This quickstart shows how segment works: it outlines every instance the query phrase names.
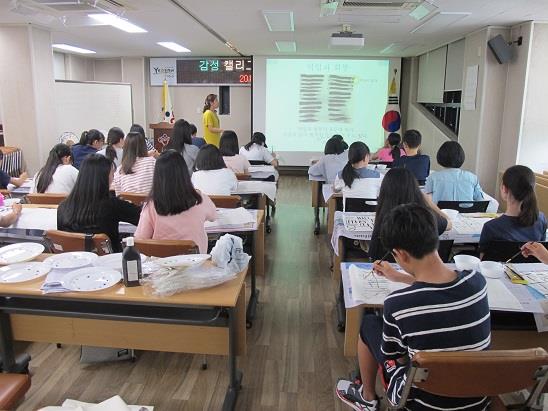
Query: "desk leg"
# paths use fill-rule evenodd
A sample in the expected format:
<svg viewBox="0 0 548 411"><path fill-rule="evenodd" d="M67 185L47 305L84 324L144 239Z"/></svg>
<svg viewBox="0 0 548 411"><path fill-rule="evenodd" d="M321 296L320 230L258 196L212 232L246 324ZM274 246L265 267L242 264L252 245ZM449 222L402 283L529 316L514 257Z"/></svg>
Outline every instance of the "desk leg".
<svg viewBox="0 0 548 411"><path fill-rule="evenodd" d="M344 259L345 254L344 245L341 237L339 240L339 254L334 254L334 262L333 273L335 282L338 290L336 300L337 324L337 328L339 332L345 332L346 315L345 311L344 292L342 279L341 264Z"/></svg>
<svg viewBox="0 0 548 411"><path fill-rule="evenodd" d="M237 324L236 317L237 315L236 308L228 308L229 322L229 356L228 360L229 372L229 384L223 404L222 411L231 411L235 409L238 393L241 388L241 383L243 375L241 371L237 370L236 366L237 340L237 332L236 328Z"/></svg>
<svg viewBox="0 0 548 411"><path fill-rule="evenodd" d="M27 354L23 354L16 359L14 355L13 344L13 338L9 313L8 314L2 312L0 315L0 346L2 362L2 371L10 373L28 373L28 367L31 357Z"/></svg>
<svg viewBox="0 0 548 411"><path fill-rule="evenodd" d="M323 195L322 191L322 187L323 183L321 182L315 182L317 189L315 197L315 211L314 209L315 217L315 224L314 233L315 235L319 235L320 231L320 215L319 217L320 211L320 205L321 201L320 201Z"/></svg>
<svg viewBox="0 0 548 411"><path fill-rule="evenodd" d="M256 287L256 274L264 275L264 225L262 221L257 231L253 235L254 260L253 264L253 268L251 271L251 294L250 296L246 314L246 324L247 328L251 328L255 317L258 300L260 292Z"/></svg>

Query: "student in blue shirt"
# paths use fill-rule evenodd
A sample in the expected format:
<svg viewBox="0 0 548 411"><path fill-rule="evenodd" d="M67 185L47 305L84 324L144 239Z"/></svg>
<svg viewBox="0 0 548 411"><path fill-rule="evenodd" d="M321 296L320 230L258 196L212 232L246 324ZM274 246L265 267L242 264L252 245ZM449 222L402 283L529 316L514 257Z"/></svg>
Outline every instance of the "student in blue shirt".
<svg viewBox="0 0 548 411"><path fill-rule="evenodd" d="M390 281L408 284L406 288L393 292L386 297L382 316L371 314L363 315L358 342L358 357L362 384L342 379L337 382L336 395L346 404L357 411L378 411L379 403L375 390L377 372L380 367L387 384L387 400L393 405L398 403L407 380L407 372L414 354L420 351L480 351L489 349L491 337L490 313L488 304L486 279L477 271L455 271L444 265L437 252L439 238L433 214L428 208L417 204L405 204L393 209L382 224L381 236L384 247L391 251L396 261L405 272L396 271L389 263L377 261L373 266L374 272ZM432 394L412 386L406 406L406 410L434 410L438 411L459 410L475 411L484 410L489 406L489 398L450 398Z"/></svg>
<svg viewBox="0 0 548 411"><path fill-rule="evenodd" d="M419 131L415 130L407 130L403 137L403 145L406 155L401 157L393 163L393 168L407 168L414 174L417 179L420 186L424 185L430 172L430 157L419 153L420 145L421 147L422 137Z"/></svg>
<svg viewBox="0 0 548 411"><path fill-rule="evenodd" d="M311 177L321 178L328 183L333 183L337 175L344 167L348 161L348 153L345 151L344 142L336 137L331 137L326 143L324 150L324 156L320 158L317 162L310 166L308 173Z"/></svg>
<svg viewBox="0 0 548 411"><path fill-rule="evenodd" d="M82 162L88 155L97 153L103 146L105 142L105 138L102 132L96 129L92 129L82 133L79 143L76 144L71 147L72 152L73 164L75 168L79 169Z"/></svg>
<svg viewBox="0 0 548 411"><path fill-rule="evenodd" d="M197 137L197 129L195 125L194 124L190 124L190 130L191 134L192 144L193 145L199 148L200 148L206 144L206 143L205 139L201 137Z"/></svg>
<svg viewBox="0 0 548 411"><path fill-rule="evenodd" d="M447 141L441 145L437 153L437 163L445 169L434 172L427 177L425 188L425 193L430 194L433 201L436 205L439 201L476 201L483 200L483 193L478 179L476 175L468 171L460 169L465 160L465 153L460 144L455 141Z"/></svg>
<svg viewBox="0 0 548 411"><path fill-rule="evenodd" d="M486 223L483 227L479 241L480 253L484 254L488 248L491 241L513 241L517 242L540 241L546 241L547 221L545 215L539 210L534 189L535 185L535 177L533 171L523 165L516 165L507 169L503 175L500 191L502 200L508 205L504 214Z"/></svg>
<svg viewBox="0 0 548 411"><path fill-rule="evenodd" d="M335 191L342 191L345 197L377 199L382 181L382 176L378 171L368 168L370 153L369 147L364 143L359 141L351 144L348 151L348 160L342 171L338 173L334 183L334 187Z"/></svg>

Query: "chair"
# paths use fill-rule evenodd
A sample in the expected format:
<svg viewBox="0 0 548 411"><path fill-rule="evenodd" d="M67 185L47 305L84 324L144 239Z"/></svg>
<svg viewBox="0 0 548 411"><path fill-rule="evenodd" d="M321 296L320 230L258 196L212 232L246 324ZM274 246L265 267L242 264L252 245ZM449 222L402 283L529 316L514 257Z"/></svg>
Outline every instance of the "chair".
<svg viewBox="0 0 548 411"><path fill-rule="evenodd" d="M345 200L346 203L344 209L347 212L375 212L377 205L377 199L353 198L346 197ZM343 197L336 197L336 211L343 211Z"/></svg>
<svg viewBox="0 0 548 411"><path fill-rule="evenodd" d="M539 208L542 211L546 214L548 214L548 186L541 185L536 183L535 187L535 191Z"/></svg>
<svg viewBox="0 0 548 411"><path fill-rule="evenodd" d="M531 256L527 258L520 254L515 256L526 242L500 241L490 241L484 250L483 261L491 261L504 262L513 257L512 262L515 263L538 263L539 261L535 257ZM548 247L548 242L540 242L546 247Z"/></svg>
<svg viewBox="0 0 548 411"><path fill-rule="evenodd" d="M125 200L132 203L137 206L141 206L146 200L148 196L145 194L139 193L125 192L121 192L118 197L121 199Z"/></svg>
<svg viewBox="0 0 548 411"><path fill-rule="evenodd" d="M39 204L58 205L67 198L67 194L61 193L30 193L25 196L27 203L34 204Z"/></svg>
<svg viewBox="0 0 548 411"><path fill-rule="evenodd" d="M0 374L0 409L5 410L13 410L20 404L31 385L31 377L27 374Z"/></svg>
<svg viewBox="0 0 548 411"><path fill-rule="evenodd" d="M439 201L437 205L441 209L451 209L459 211L461 213L467 213L486 212L489 205L489 201Z"/></svg>
<svg viewBox="0 0 548 411"><path fill-rule="evenodd" d="M438 254L443 262L445 263L449 263L451 256L452 249L454 242L454 240L441 240L439 241L438 250ZM392 254L390 254L386 259L386 261L393 263L397 263L396 262Z"/></svg>
<svg viewBox="0 0 548 411"><path fill-rule="evenodd" d="M11 198L11 192L9 190L5 189L0 189L0 194L2 194L4 198Z"/></svg>
<svg viewBox="0 0 548 411"><path fill-rule="evenodd" d="M103 255L111 253L112 249L109 237L105 234L90 234L66 232L58 230L48 230L44 235L44 237L49 244L52 253L59 253L77 251L83 251L94 252L99 255Z"/></svg>
<svg viewBox="0 0 548 411"><path fill-rule="evenodd" d="M267 163L261 160L249 160L249 163L252 165L272 165L269 163Z"/></svg>
<svg viewBox="0 0 548 411"><path fill-rule="evenodd" d="M251 175L246 173L236 173L237 180L240 181L246 181L250 179L251 177Z"/></svg>
<svg viewBox="0 0 548 411"><path fill-rule="evenodd" d="M213 202L217 208L237 208L241 206L241 197L234 195L225 196L219 195L211 195L210 198Z"/></svg>
<svg viewBox="0 0 548 411"><path fill-rule="evenodd" d="M147 256L162 257L167 257L184 254L198 254L198 247L193 241L187 240L155 240L135 239L135 246L141 253Z"/></svg>
<svg viewBox="0 0 548 411"><path fill-rule="evenodd" d="M400 402L394 406L388 406L392 410L397 410L405 408L412 385L422 390L436 395L459 398L474 397L498 397L498 395L527 389L531 389L530 394L523 404L512 405L513 408L542 410L542 406L538 401L548 379L548 355L543 348L533 348L522 350L501 350L470 352L419 352L413 356L411 367L408 371L406 384L402 391Z"/></svg>

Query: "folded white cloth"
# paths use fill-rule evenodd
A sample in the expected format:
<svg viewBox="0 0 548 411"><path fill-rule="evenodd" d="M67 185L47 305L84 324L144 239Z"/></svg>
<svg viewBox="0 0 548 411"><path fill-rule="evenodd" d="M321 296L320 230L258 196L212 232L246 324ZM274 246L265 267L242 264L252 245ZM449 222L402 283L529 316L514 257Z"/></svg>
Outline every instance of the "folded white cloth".
<svg viewBox="0 0 548 411"><path fill-rule="evenodd" d="M87 403L69 399L63 402L62 406L51 406L40 409L39 411L153 411L154 407L152 406L127 405L120 396L116 395L98 404Z"/></svg>
<svg viewBox="0 0 548 411"><path fill-rule="evenodd" d="M243 251L243 243L242 238L229 234L225 234L219 238L211 251L212 261L219 267L227 269L230 273L237 273L243 270L248 264L251 257Z"/></svg>

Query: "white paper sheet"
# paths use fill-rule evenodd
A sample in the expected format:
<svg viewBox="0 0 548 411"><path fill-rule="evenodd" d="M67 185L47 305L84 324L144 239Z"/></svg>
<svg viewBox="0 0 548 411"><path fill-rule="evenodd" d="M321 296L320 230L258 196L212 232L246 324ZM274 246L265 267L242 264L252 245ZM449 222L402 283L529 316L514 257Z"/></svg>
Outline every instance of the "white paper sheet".
<svg viewBox="0 0 548 411"><path fill-rule="evenodd" d="M487 279L489 307L492 309L509 310L515 311L522 310L522 306L518 299L510 292L502 281L497 279Z"/></svg>
<svg viewBox="0 0 548 411"><path fill-rule="evenodd" d="M218 209L217 211L218 217L216 221L212 222L205 222L205 228L233 227L237 227L244 226L255 223L256 219L254 215L242 207L234 209Z"/></svg>
<svg viewBox="0 0 548 411"><path fill-rule="evenodd" d="M466 70L465 85L464 83L463 108L465 110L476 110L476 99L478 83L479 65L474 65L472 66L468 66Z"/></svg>
<svg viewBox="0 0 548 411"><path fill-rule="evenodd" d="M361 268L355 265L350 265L348 270L351 286L351 294L354 301L375 305L381 305L389 294L394 291L408 286L409 285L397 283L389 281L385 278L372 273L370 269Z"/></svg>

